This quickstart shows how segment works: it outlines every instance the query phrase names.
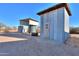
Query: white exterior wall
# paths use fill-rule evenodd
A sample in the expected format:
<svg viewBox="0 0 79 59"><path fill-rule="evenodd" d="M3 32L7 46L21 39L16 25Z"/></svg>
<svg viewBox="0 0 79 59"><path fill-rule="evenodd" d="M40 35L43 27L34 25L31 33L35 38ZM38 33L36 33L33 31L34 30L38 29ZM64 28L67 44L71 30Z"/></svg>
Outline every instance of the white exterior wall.
<svg viewBox="0 0 79 59"><path fill-rule="evenodd" d="M32 25L38 25L38 22L31 20L29 20L29 24Z"/></svg>
<svg viewBox="0 0 79 59"><path fill-rule="evenodd" d="M26 25L25 27L23 24L24 33L28 33L29 26Z"/></svg>
<svg viewBox="0 0 79 59"><path fill-rule="evenodd" d="M64 9L65 13L64 11L64 28L65 34L65 38L66 40L69 36L69 16L66 10L67 9Z"/></svg>
<svg viewBox="0 0 79 59"><path fill-rule="evenodd" d="M30 21L25 22L27 21L20 21L20 26L23 26L22 32L24 33L28 33L29 29L32 30L29 32L34 33L36 33L37 28L39 23L33 20L28 20ZM29 28L29 25L32 25L34 25L30 27L32 28ZM19 31L21 31L20 28Z"/></svg>
<svg viewBox="0 0 79 59"><path fill-rule="evenodd" d="M65 31L68 32L69 32L69 29L66 28L70 28L68 26L70 25L66 23L70 20L68 20L68 16L66 11L64 7L59 9L46 13L41 15L41 38L44 39L48 39L53 40L57 42L61 42L65 41L65 39L67 35L65 36L64 37ZM46 29L46 24L48 24L48 29ZM66 14L65 15L65 13L66 13ZM66 21L66 19L67 19L67 20ZM67 25L67 26L66 27L66 25Z"/></svg>

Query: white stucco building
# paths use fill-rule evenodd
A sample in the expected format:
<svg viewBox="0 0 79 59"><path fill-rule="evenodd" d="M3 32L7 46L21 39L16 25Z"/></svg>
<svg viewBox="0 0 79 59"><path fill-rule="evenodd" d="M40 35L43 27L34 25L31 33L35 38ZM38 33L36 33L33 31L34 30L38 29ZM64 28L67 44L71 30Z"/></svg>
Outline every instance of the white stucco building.
<svg viewBox="0 0 79 59"><path fill-rule="evenodd" d="M69 36L69 16L71 16L71 14L68 4L64 3L59 3L61 4L58 4L54 6L49 8L37 13L37 14L41 16L41 39L44 40L52 40L59 43L63 43Z"/></svg>
<svg viewBox="0 0 79 59"><path fill-rule="evenodd" d="M25 19L21 19L20 22L20 26L18 28L18 32L23 33L36 33L37 27L39 23L38 22L38 21L31 18L27 18Z"/></svg>

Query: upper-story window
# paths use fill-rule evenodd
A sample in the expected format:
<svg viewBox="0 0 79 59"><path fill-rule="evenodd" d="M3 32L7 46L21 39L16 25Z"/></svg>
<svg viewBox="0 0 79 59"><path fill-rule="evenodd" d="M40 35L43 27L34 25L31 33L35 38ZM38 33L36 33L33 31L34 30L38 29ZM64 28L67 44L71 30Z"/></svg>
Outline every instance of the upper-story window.
<svg viewBox="0 0 79 59"><path fill-rule="evenodd" d="M20 21L20 25L27 25L28 23L24 21Z"/></svg>

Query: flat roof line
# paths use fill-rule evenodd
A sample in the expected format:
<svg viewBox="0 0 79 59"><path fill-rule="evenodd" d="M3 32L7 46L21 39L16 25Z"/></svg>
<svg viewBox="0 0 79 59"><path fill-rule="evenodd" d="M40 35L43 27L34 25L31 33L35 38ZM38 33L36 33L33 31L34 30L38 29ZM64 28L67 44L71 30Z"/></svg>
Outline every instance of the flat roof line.
<svg viewBox="0 0 79 59"><path fill-rule="evenodd" d="M38 22L38 21L31 18L25 18L27 19L22 19L19 21L23 21L32 20Z"/></svg>

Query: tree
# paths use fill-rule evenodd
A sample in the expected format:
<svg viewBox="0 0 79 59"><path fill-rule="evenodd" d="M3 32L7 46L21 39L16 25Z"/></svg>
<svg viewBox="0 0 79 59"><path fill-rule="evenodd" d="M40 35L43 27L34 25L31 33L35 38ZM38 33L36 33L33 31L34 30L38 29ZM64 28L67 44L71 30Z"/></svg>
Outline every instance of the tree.
<svg viewBox="0 0 79 59"><path fill-rule="evenodd" d="M73 34L79 34L79 27L70 27L70 33Z"/></svg>
<svg viewBox="0 0 79 59"><path fill-rule="evenodd" d="M2 29L2 27L6 26L4 24L0 22L0 32Z"/></svg>

